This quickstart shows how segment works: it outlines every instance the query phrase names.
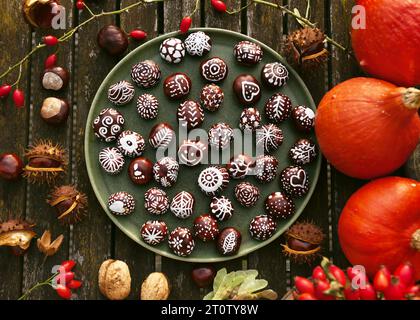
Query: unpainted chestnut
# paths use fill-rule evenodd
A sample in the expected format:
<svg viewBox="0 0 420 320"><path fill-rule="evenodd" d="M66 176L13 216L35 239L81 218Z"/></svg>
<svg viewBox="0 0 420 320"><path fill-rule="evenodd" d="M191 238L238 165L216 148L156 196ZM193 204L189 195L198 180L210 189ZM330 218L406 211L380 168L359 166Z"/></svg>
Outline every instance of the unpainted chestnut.
<svg viewBox="0 0 420 320"><path fill-rule="evenodd" d="M69 81L70 76L68 71L65 68L57 66L49 69L45 69L41 79L43 88L47 90L59 91L67 86Z"/></svg>
<svg viewBox="0 0 420 320"><path fill-rule="evenodd" d="M21 174L23 166L23 163L19 156L15 154L11 153L5 153L0 155L0 177L6 180L14 180L18 178Z"/></svg>
<svg viewBox="0 0 420 320"><path fill-rule="evenodd" d="M204 288L208 287L212 284L215 277L216 273L214 268L210 266L205 266L203 267L198 267L192 270L191 277L195 284L200 288Z"/></svg>
<svg viewBox="0 0 420 320"><path fill-rule="evenodd" d="M109 54L113 56L118 56L124 53L128 46L128 38L125 32L116 26L114 25L107 25L100 30L97 36L97 40L99 47L106 51Z"/></svg>
<svg viewBox="0 0 420 320"><path fill-rule="evenodd" d="M40 112L42 118L46 123L53 124L60 124L66 121L68 117L69 113L69 104L65 100L53 97L49 97L44 100L42 106Z"/></svg>

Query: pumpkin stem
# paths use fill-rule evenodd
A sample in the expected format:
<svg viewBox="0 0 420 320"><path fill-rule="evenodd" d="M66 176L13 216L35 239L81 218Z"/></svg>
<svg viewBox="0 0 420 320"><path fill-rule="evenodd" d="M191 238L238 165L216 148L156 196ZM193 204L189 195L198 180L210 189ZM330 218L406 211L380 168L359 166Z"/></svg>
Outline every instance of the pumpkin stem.
<svg viewBox="0 0 420 320"><path fill-rule="evenodd" d="M411 246L415 249L419 251L420 251L420 228L413 233L411 241Z"/></svg>
<svg viewBox="0 0 420 320"><path fill-rule="evenodd" d="M403 94L403 102L404 104L407 108L417 110L415 109L420 109L420 90L415 88L407 88Z"/></svg>

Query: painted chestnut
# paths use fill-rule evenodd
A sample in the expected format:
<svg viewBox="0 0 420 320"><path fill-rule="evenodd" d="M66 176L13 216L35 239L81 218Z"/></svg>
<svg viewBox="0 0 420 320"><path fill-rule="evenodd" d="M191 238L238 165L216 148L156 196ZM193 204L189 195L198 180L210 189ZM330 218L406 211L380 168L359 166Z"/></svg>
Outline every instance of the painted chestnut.
<svg viewBox="0 0 420 320"><path fill-rule="evenodd" d="M46 123L53 124L60 124L66 121L68 117L69 113L69 106L68 102L62 99L57 98L53 97L49 97L44 100L40 110L41 117Z"/></svg>
<svg viewBox="0 0 420 320"><path fill-rule="evenodd" d="M128 170L128 174L132 182L137 185L144 185L146 184L152 179L153 175L153 163L148 159L144 157L139 157L134 159L130 162Z"/></svg>
<svg viewBox="0 0 420 320"><path fill-rule="evenodd" d="M107 25L100 30L97 36L97 42L100 48L104 50L109 54L113 56L118 56L124 53L128 46L128 38L125 32L116 26L114 25Z"/></svg>
<svg viewBox="0 0 420 320"><path fill-rule="evenodd" d="M15 180L19 178L21 174L23 166L23 163L19 156L13 153L5 153L0 155L0 177L7 180Z"/></svg>
<svg viewBox="0 0 420 320"><path fill-rule="evenodd" d="M41 81L44 89L49 90L57 91L61 90L67 86L69 81L70 76L68 71L65 68L57 66L52 68L44 70Z"/></svg>
<svg viewBox="0 0 420 320"><path fill-rule="evenodd" d="M196 285L200 288L205 288L210 286L213 282L214 278L216 274L215 269L211 266L205 266L201 267L198 267L193 269L191 275L192 279Z"/></svg>

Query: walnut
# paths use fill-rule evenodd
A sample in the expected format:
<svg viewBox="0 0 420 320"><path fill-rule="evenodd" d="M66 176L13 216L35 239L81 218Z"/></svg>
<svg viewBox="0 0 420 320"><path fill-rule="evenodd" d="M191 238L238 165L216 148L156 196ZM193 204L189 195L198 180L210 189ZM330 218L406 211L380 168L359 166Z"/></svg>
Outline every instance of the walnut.
<svg viewBox="0 0 420 320"><path fill-rule="evenodd" d="M142 284L141 289L140 300L167 300L170 294L170 290L168 280L166 276L162 273L158 272L154 272L147 277Z"/></svg>
<svg viewBox="0 0 420 320"><path fill-rule="evenodd" d="M129 269L126 263L122 261L109 259L103 262L99 270L99 274L98 279L100 292L106 297L110 300L122 300L126 299L129 295L131 290L131 278Z"/></svg>

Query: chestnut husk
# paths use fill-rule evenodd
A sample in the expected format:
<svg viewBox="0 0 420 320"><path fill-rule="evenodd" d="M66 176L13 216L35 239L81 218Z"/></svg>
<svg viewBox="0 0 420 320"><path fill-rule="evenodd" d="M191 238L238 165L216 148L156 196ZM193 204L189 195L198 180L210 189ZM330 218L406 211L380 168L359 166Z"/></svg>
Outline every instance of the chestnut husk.
<svg viewBox="0 0 420 320"><path fill-rule="evenodd" d="M320 227L310 222L298 222L288 229L286 233L286 243L282 245L283 249L283 253L296 263L312 263L319 254L321 250L321 245L325 237L325 236Z"/></svg>
<svg viewBox="0 0 420 320"><path fill-rule="evenodd" d="M40 111L41 117L46 123L56 125L60 124L66 121L68 117L69 113L69 103L65 100L53 97L49 97L44 100Z"/></svg>
<svg viewBox="0 0 420 320"><path fill-rule="evenodd" d="M52 24L52 21L55 15L52 12L53 8L61 4L60 3L59 0L23 0L22 5L22 12L26 22L32 26L36 28L50 28Z"/></svg>
<svg viewBox="0 0 420 320"><path fill-rule="evenodd" d="M62 224L69 225L74 224L78 222L86 215L88 204L87 198L85 194L80 192L72 185L66 185L54 188L48 198L47 202L50 206L55 208L57 212L57 218Z"/></svg>
<svg viewBox="0 0 420 320"><path fill-rule="evenodd" d="M58 66L49 69L45 69L42 75L41 79L41 83L44 89L48 90L59 91L66 87L68 85L70 76L68 70L62 67ZM57 81L61 81L61 83L57 83ZM51 77L55 77L52 80Z"/></svg>
<svg viewBox="0 0 420 320"><path fill-rule="evenodd" d="M37 235L32 229L34 224L24 220L18 219L11 219L0 224L0 246L6 246L10 247L11 251L14 255L21 255L27 252L31 243L32 239Z"/></svg>
<svg viewBox="0 0 420 320"><path fill-rule="evenodd" d="M97 40L99 47L106 51L108 53L113 56L119 56L123 54L127 50L128 46L128 38L125 32L121 29L114 25L107 25L100 30L97 36Z"/></svg>
<svg viewBox="0 0 420 320"><path fill-rule="evenodd" d="M40 140L26 150L25 157L29 160L23 171L23 176L31 183L43 183L52 184L60 175L64 174L67 164L67 155L61 146L55 145L50 141Z"/></svg>
<svg viewBox="0 0 420 320"><path fill-rule="evenodd" d="M293 65L306 69L309 68L315 68L323 64L327 60L329 53L325 46L326 35L319 29L307 27L305 28L296 30L287 36L285 38L284 54Z"/></svg>

